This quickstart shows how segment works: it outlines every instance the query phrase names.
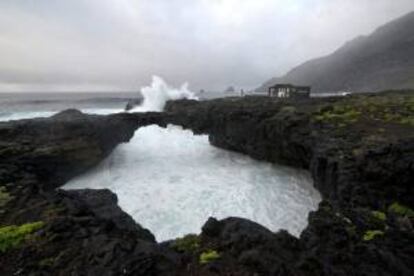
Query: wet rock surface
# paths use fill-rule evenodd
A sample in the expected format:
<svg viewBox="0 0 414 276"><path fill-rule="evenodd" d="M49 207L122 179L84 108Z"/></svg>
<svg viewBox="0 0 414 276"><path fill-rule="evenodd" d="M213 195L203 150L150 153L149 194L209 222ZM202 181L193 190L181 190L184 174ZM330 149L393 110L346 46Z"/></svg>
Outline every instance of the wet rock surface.
<svg viewBox="0 0 414 276"><path fill-rule="evenodd" d="M165 109L173 114L171 119L174 123L191 129L197 133L207 133L212 144L219 147L244 153L257 159L309 169L315 181L316 187L326 198L338 203L352 203L356 205L378 205L378 200L386 204L397 198L407 204L414 202L411 184L413 178L414 132L413 111L414 105L412 92L365 95L340 98L293 100L281 100L263 97L228 98L201 102L187 100L170 102Z"/></svg>
<svg viewBox="0 0 414 276"><path fill-rule="evenodd" d="M83 114L75 110L64 111L50 118L0 123L0 275L412 275L414 271L413 196L412 184L414 177L414 92L367 95L333 99L312 99L297 101L280 101L263 97L227 98L200 102L184 100L168 103L164 113L118 114L103 116ZM108 190L85 190L63 191L57 189L69 179L86 171L100 162L120 143L128 142L137 128L151 124L166 126L167 122L180 125L195 132L208 134L212 144L227 149L245 153L257 159L309 169L319 190L324 198L318 210L309 214L309 225L298 239L285 231L274 233L256 223L238 218L219 220L211 218L204 225L200 234L158 244L149 230L143 228L117 206L117 196ZM32 222L42 222L40 229L17 234L25 236L17 241L15 233L10 234L10 225L24 225Z"/></svg>
<svg viewBox="0 0 414 276"><path fill-rule="evenodd" d="M49 118L0 123L0 184L2 188L0 197L8 199L1 201L0 224L1 230L10 225L23 225L30 222L43 222L44 226L36 233L27 237L17 245L0 252L0 275L170 275L172 263L177 267L174 252L164 253L161 247L156 244L154 236L147 230L143 228L119 208L116 195L107 190L87 190L67 191L55 190L72 177L86 171L104 159L119 143L128 142L138 127L160 122L160 115L148 113L144 116L125 114L102 116L85 115L76 110L67 110ZM5 243L11 238L4 235L0 232L0 243Z"/></svg>

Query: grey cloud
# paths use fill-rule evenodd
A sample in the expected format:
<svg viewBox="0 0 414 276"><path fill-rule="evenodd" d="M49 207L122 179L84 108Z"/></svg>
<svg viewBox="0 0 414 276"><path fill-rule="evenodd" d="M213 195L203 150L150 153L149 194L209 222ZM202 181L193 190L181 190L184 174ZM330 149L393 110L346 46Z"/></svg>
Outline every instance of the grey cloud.
<svg viewBox="0 0 414 276"><path fill-rule="evenodd" d="M26 90L35 89L54 90L100 88L114 90L136 90L150 81L151 75L157 74L176 85L188 80L192 89L222 89L229 85L248 88L257 86L266 79L285 72L299 63L311 58L330 53L347 41L358 35L370 33L377 27L414 9L414 0L300 0L296 1L274 0L200 0L196 1L176 0L150 0L146 1L120 0L78 0L64 1L42 0L33 1L23 0L2 0L0 6L0 90Z"/></svg>

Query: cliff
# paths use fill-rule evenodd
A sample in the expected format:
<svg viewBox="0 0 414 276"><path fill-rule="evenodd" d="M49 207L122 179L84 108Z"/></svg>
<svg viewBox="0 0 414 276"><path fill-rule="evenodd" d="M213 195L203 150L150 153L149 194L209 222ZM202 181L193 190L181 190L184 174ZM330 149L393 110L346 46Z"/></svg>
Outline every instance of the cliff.
<svg viewBox="0 0 414 276"><path fill-rule="evenodd" d="M187 100L168 102L165 113L121 114L102 116L86 115L76 111L66 111L51 118L0 123L0 271L1 275L152 275L412 275L414 271L414 214L412 182L414 178L414 91L408 91L324 99L280 100L264 97L226 98L199 102ZM107 190L82 190L66 192L56 189L68 180L98 163L118 144L129 140L137 128L150 124L164 125L168 123L179 124L198 133L208 134L212 145L248 154L254 158L309 169L314 179L314 184L324 198L317 211L309 214L309 224L298 239L285 231L274 233L256 223L238 218L208 219L199 235L192 235L169 242L157 243L151 233L136 223L116 205L117 196Z"/></svg>
<svg viewBox="0 0 414 276"><path fill-rule="evenodd" d="M399 89L414 88L414 11L406 15L382 26L369 36L361 36L347 43L333 53L327 56L308 61L296 67L283 76L273 78L265 82L257 91L267 91L268 87L277 83L291 83L299 85L310 85L314 93L323 92L348 91L356 92L379 91L389 89Z"/></svg>

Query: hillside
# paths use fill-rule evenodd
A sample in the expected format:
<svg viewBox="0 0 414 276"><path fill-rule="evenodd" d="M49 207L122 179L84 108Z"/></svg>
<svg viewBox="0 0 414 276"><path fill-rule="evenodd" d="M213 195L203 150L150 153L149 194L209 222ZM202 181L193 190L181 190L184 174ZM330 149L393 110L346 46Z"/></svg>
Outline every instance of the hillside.
<svg viewBox="0 0 414 276"><path fill-rule="evenodd" d="M308 61L300 65L288 72L285 76L272 78L256 90L260 91L264 91L271 85L278 83L293 83L299 85L311 85L314 92L355 91L377 91L389 89L402 89L414 87L414 11L410 13L384 25L379 28L369 36L360 36L347 43L330 55Z"/></svg>

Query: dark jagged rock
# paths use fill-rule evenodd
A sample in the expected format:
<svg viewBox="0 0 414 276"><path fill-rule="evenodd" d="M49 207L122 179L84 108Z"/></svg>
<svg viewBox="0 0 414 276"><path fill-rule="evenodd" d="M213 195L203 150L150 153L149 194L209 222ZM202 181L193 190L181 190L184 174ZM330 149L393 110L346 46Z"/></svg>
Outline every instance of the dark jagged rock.
<svg viewBox="0 0 414 276"><path fill-rule="evenodd" d="M139 98L135 99L132 99L128 100L128 101L125 107L125 111L127 111L131 110L135 107L141 105L143 102L143 98Z"/></svg>
<svg viewBox="0 0 414 276"><path fill-rule="evenodd" d="M118 229L138 233L140 239L155 242L155 237L147 230L142 228L127 214L117 205L118 202L117 195L106 189L104 190L94 190L85 189L81 190L60 191L61 194L70 199L71 204L78 204L74 209L87 209L92 212L96 218L112 221Z"/></svg>
<svg viewBox="0 0 414 276"><path fill-rule="evenodd" d="M105 191L86 191L87 196L81 191L77 191L50 193L46 199L36 201L43 204L43 212L38 218L31 214L30 220L45 221L45 227L34 236L31 241L26 242L17 249L8 250L7 255L1 259L2 265L0 269L1 275L14 275L18 272L22 275L176 275L174 272L179 263L177 254L163 250L154 240L153 236L145 229L136 224L125 214L117 207L112 195ZM112 197L105 202L102 201L109 197ZM30 210L22 210L29 214ZM96 200L91 202L85 200Z"/></svg>
<svg viewBox="0 0 414 276"><path fill-rule="evenodd" d="M237 265L242 267L240 273L251 273L258 272L264 275L276 275L280 274L287 275L292 271L286 264L292 265L294 260L298 257L301 250L301 244L299 240L284 231L275 234L258 224L244 219L236 218L228 218L220 221L210 218L203 227L202 236L205 243L215 244L213 245L220 252L227 255L226 257L231 258Z"/></svg>
<svg viewBox="0 0 414 276"><path fill-rule="evenodd" d="M167 103L166 113L118 114L104 116L86 115L74 110L65 111L51 118L0 123L0 226L19 225L36 221L44 222L42 228L17 245L0 254L0 275L240 275L412 275L414 271L413 197L412 182L414 178L414 92L377 94L333 99L312 99L296 101L281 101L264 97L226 98L201 102L184 100ZM69 179L97 164L111 152L117 144L129 141L137 128L151 124L164 126L169 123L181 125L198 133L208 134L212 144L223 148L245 153L257 159L309 169L314 179L314 184L324 197L317 211L310 213L308 226L298 239L285 231L274 233L256 223L238 218L219 220L210 218L203 227L201 235L158 244L150 232L135 222L117 206L116 196L108 190L87 190L65 191L54 190Z"/></svg>
<svg viewBox="0 0 414 276"><path fill-rule="evenodd" d="M86 115L76 110L67 110L50 118L0 123L0 164L11 164L17 168L22 168L25 172L34 174L42 181L55 187L61 186L70 178L83 172L94 166L110 153L119 143L128 142L133 135L136 128L147 125L159 122L159 115L150 115L141 117L137 115L132 118L129 114L117 114L108 116ZM45 184L42 188L47 188Z"/></svg>
<svg viewBox="0 0 414 276"><path fill-rule="evenodd" d="M233 222L209 220L203 229L203 234L219 237L218 244L229 243L233 245L222 250L228 253L240 246L246 250L255 250L255 271L267 275L409 275L413 273L414 250L413 217L398 218L399 223L394 224L389 206L397 201L413 209L414 199L412 184L414 173L414 92L390 92L376 95L354 96L342 98L314 99L296 101L255 97L220 99L202 102L183 100L168 103L166 109L171 115L172 122L199 133L209 134L210 142L219 147L245 153L257 159L309 169L313 177L315 186L331 204L324 202L317 212L311 212L308 226L297 243L300 253L294 256L295 250L283 245L283 250L262 250L261 246L279 247L278 243L272 243L271 240L290 240L283 234L267 235L258 246L244 242L264 234L260 227L239 222L232 228ZM221 237L223 223L232 229L226 238ZM239 258L228 263L236 262L235 268L244 265ZM292 256L281 262L281 256ZM374 216L381 213L381 220ZM219 270L224 276L226 270Z"/></svg>
<svg viewBox="0 0 414 276"><path fill-rule="evenodd" d="M61 186L69 179L93 167L105 158L119 143L128 142L138 127L156 123L163 125L161 114L149 113L144 115L118 114L106 116L86 115L76 110L67 110L49 118L17 121L0 123L0 174L1 198L7 198L7 201L1 201L0 210L0 227L38 221L44 222L45 227L17 248L10 249L6 252L0 252L0 275L174 275L178 262L177 254L172 251L166 251L156 243L153 235L138 224L118 207L116 195L107 190L93 190L55 191L54 188ZM6 241L0 232L0 244Z"/></svg>
<svg viewBox="0 0 414 276"><path fill-rule="evenodd" d="M412 232L396 228L389 228L389 223L373 217L372 212L366 209L358 208L349 208L335 209L325 202L321 202L318 211L310 213L309 225L300 236L305 248L297 267L309 269L309 264L316 265L318 270L313 275L411 275L414 268L412 264L414 249ZM376 229L380 234L372 239L368 239L366 234Z"/></svg>
<svg viewBox="0 0 414 276"><path fill-rule="evenodd" d="M414 127L412 111L414 98L413 93L409 93L357 96L335 99L314 99L295 101L281 101L264 97L253 97L222 99L201 102L185 100L168 103L166 108L172 115L172 122L199 133L209 134L210 143L219 147L244 153L257 159L309 169L315 181L316 187L325 197L339 203L353 201L358 205L362 204L376 206L379 198L384 199L389 198L386 204L397 198L407 204L412 205L414 199L410 183L414 176L413 165L414 159Z"/></svg>

